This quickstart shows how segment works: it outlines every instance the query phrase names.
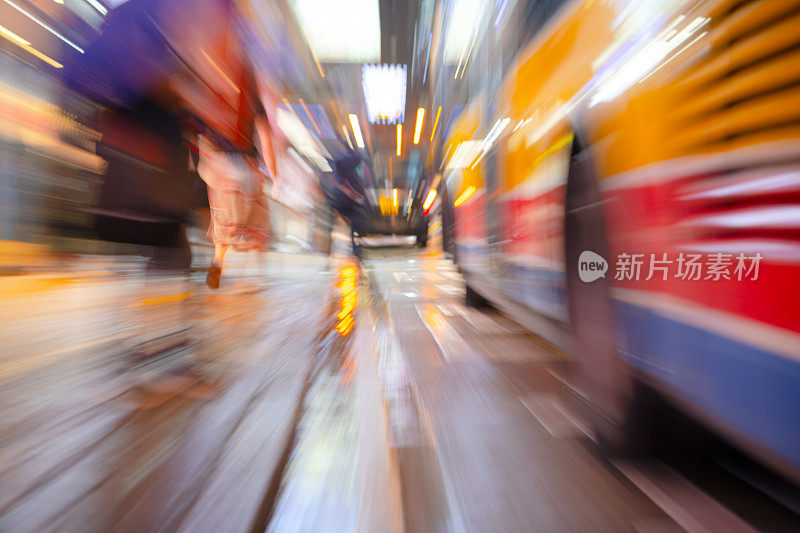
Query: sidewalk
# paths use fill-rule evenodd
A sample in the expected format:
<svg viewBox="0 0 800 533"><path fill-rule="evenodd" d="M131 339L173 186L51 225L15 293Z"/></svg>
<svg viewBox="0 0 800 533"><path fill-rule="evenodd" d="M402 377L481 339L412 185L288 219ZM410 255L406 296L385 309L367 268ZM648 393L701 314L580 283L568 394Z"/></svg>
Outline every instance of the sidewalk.
<svg viewBox="0 0 800 533"><path fill-rule="evenodd" d="M40 268L47 265L51 258L48 247L44 245L4 240L0 240L0 275L9 274L16 274L31 268Z"/></svg>
<svg viewBox="0 0 800 533"><path fill-rule="evenodd" d="M53 287L74 281L111 276L132 276L142 274L146 266L145 258L134 255L81 255L66 257L51 254L44 245L0 241L0 298ZM322 271L327 270L330 260L329 256L318 253L301 253L290 251L275 251L242 253L231 251L226 256L224 278L235 283L290 274L293 270L293 266L300 265ZM193 245L192 271L197 279L203 278L212 254L208 247Z"/></svg>
<svg viewBox="0 0 800 533"><path fill-rule="evenodd" d="M262 261L232 253L219 291L207 290L202 271L183 282L167 275L144 279L141 260L87 255L37 272L0 278L0 404L4 408L0 433L0 530L14 531L163 530L194 530L198 524L218 524L221 530L248 531L271 493L273 477L280 473L321 335L330 331L332 317L326 303L331 301L334 284L327 257L268 252ZM142 362L131 358L131 350L144 336L186 326L188 342ZM245 290L260 278L258 290Z"/></svg>

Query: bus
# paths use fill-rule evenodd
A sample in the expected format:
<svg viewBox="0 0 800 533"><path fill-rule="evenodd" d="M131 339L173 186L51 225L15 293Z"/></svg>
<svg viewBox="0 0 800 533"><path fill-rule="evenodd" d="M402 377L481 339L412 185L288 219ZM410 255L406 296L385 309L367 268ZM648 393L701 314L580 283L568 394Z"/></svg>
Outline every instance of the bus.
<svg viewBox="0 0 800 533"><path fill-rule="evenodd" d="M655 394L784 475L800 481L800 136L800 0L713 0L697 2L674 0L597 0L560 2L508 60L510 40L489 34L476 45L468 104L448 130L442 148L444 234L453 236L449 248L465 278L468 304L490 302L575 358L574 385L593 407L593 425L599 442L610 451L630 449L648 419L645 399Z"/></svg>

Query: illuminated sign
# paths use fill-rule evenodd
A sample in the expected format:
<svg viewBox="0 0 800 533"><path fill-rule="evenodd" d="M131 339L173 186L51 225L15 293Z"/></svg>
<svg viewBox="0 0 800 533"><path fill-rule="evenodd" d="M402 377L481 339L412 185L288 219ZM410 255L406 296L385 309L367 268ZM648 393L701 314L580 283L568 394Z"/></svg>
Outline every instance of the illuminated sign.
<svg viewBox="0 0 800 533"><path fill-rule="evenodd" d="M406 65L392 64L364 64L362 68L362 83L369 123L374 124L396 124L403 123L406 101L407 69Z"/></svg>
<svg viewBox="0 0 800 533"><path fill-rule="evenodd" d="M341 0L334 2L330 0L293 0L291 6L316 57L321 62L342 62L359 63L379 60L381 53L381 37L379 0Z"/></svg>
<svg viewBox="0 0 800 533"><path fill-rule="evenodd" d="M398 204L396 200L398 194L394 192L392 196L379 195L379 208L382 215L387 216L397 216L399 211Z"/></svg>

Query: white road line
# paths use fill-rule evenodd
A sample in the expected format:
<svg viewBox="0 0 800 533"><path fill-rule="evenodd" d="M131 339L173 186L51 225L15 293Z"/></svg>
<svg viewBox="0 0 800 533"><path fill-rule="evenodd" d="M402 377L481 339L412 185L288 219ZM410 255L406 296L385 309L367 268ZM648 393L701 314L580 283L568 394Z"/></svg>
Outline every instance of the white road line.
<svg viewBox="0 0 800 533"><path fill-rule="evenodd" d="M552 437L560 439L578 437L582 434L595 441L594 436L578 418L570 414L568 409L561 404L557 397L551 394L534 394L520 399L519 400Z"/></svg>
<svg viewBox="0 0 800 533"><path fill-rule="evenodd" d="M473 360L477 360L476 354L466 342L446 320L443 315L437 307L431 304L416 305L417 312L423 323L430 333L437 345L444 359L448 362Z"/></svg>
<svg viewBox="0 0 800 533"><path fill-rule="evenodd" d="M614 462L615 467L680 526L690 533L709 533L717 531L749 533L757 531L717 501L669 468L659 463L648 463L640 465L627 462Z"/></svg>

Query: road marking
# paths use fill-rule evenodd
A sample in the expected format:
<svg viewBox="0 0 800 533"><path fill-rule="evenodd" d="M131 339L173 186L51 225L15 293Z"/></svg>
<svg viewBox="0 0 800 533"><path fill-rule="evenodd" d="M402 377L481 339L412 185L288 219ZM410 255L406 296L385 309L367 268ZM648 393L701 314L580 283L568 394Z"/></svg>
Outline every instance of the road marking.
<svg viewBox="0 0 800 533"><path fill-rule="evenodd" d="M569 409L564 406L557 397L551 394L539 393L520 398L520 401L552 437L560 439L577 438L584 435L594 440L592 432L575 416L569 413Z"/></svg>
<svg viewBox="0 0 800 533"><path fill-rule="evenodd" d="M443 358L448 362L463 360L477 359L476 354L466 342L446 320L436 305L425 303L416 306L418 314L438 346Z"/></svg>
<svg viewBox="0 0 800 533"><path fill-rule="evenodd" d="M587 402L591 403L591 400L586 392L579 388L559 372L554 370L548 367L547 372L573 393L577 395Z"/></svg>
<svg viewBox="0 0 800 533"><path fill-rule="evenodd" d="M684 478L660 463L637 464L619 461L613 463L618 470L680 526L690 533L709 533L718 531L750 533L757 531L739 517Z"/></svg>
<svg viewBox="0 0 800 533"><path fill-rule="evenodd" d="M439 284L434 286L442 292L451 295L457 295L463 293L463 288L458 286L444 285Z"/></svg>
<svg viewBox="0 0 800 533"><path fill-rule="evenodd" d="M513 333L496 322L490 317L477 310L473 311L468 310L462 306L457 304L452 304L451 307L469 323L475 331L480 333L500 335L501 334L509 334Z"/></svg>
<svg viewBox="0 0 800 533"><path fill-rule="evenodd" d="M437 307L444 315L449 317L454 315L455 314L452 310L452 305L444 304L437 304Z"/></svg>

